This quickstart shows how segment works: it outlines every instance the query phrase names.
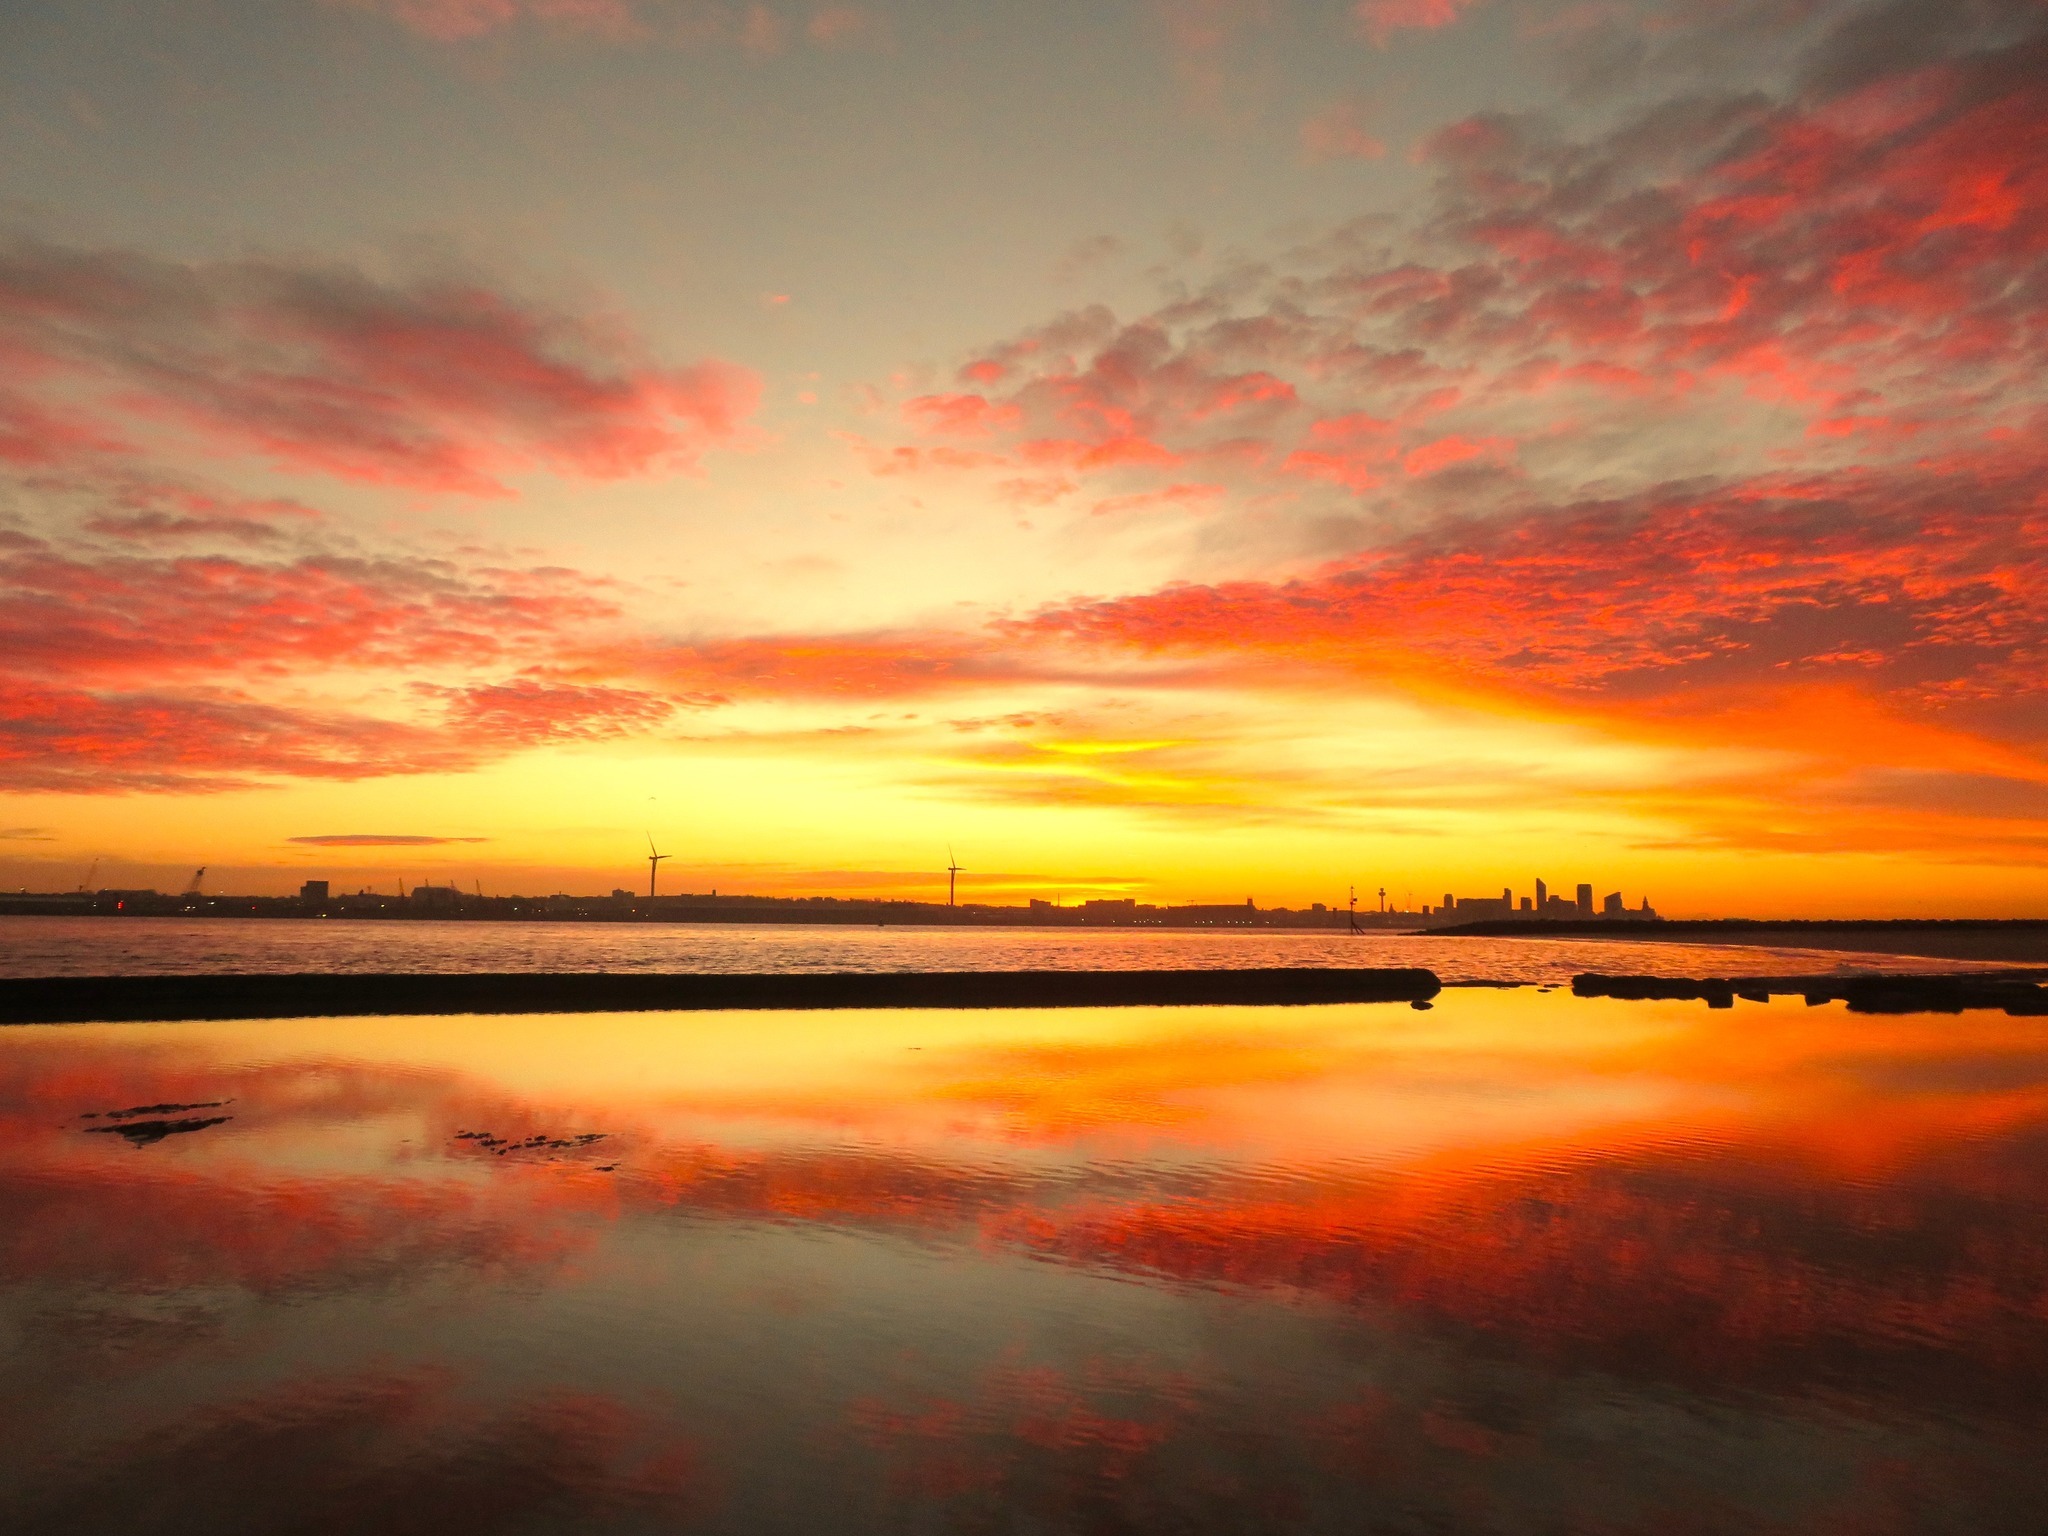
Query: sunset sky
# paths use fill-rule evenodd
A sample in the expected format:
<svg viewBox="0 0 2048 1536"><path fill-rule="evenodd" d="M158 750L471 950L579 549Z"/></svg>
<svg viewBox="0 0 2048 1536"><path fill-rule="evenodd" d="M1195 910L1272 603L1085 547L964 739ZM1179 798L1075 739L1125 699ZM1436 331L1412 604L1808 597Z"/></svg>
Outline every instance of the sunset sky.
<svg viewBox="0 0 2048 1536"><path fill-rule="evenodd" d="M965 898L1342 901L1348 884L1403 902L1588 881L1679 915L2039 915L2048 885L2048 0L1030 0L729 4L695 0L112 0L0 9L0 884L43 889L134 884L250 891L449 880L504 894L642 883L648 832L670 853L663 889L937 896L954 848Z"/></svg>

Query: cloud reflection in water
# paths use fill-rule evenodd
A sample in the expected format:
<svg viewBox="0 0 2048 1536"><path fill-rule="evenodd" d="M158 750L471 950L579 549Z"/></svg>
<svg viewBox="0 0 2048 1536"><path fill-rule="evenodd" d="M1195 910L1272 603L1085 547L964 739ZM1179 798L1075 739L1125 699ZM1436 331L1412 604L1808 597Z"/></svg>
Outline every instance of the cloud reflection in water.
<svg viewBox="0 0 2048 1536"><path fill-rule="evenodd" d="M1593 1002L1523 991L1450 993L1431 1015L1390 1008L316 1021L17 1029L0 1037L0 1319L15 1343L0 1369L0 1508L16 1529L670 1529L1386 1529L2025 1530L2048 1485L2028 1450L2048 1411L2048 1047L2034 1022L1995 1015L1869 1019L1782 1002L1714 1016L1696 1005ZM142 1148L86 1132L93 1111L233 1099L232 1121Z"/></svg>

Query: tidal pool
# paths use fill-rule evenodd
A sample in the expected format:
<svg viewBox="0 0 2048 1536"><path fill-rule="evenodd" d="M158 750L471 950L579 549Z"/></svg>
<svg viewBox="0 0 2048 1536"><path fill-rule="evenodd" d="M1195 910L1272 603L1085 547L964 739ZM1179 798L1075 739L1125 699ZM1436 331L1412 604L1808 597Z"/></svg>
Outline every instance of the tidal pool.
<svg viewBox="0 0 2048 1536"><path fill-rule="evenodd" d="M456 1017L0 1029L0 1528L13 1532L788 1531L2039 1532L2048 1484L2048 1022L1995 1015L1860 1017L1831 1006L1617 1002L1530 989L1447 991L1434 1007Z"/></svg>

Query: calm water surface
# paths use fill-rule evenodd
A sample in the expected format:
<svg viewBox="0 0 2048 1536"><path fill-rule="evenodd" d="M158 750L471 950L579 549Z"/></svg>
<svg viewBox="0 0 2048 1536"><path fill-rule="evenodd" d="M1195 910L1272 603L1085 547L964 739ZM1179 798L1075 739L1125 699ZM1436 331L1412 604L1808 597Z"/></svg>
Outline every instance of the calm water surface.
<svg viewBox="0 0 2048 1536"><path fill-rule="evenodd" d="M1299 966L1423 966L1448 980L1566 981L1580 971L1685 976L1975 969L1976 964L1893 955L1613 940L1525 940L1275 931L976 929L734 925L0 917L0 976L230 972L658 971L895 971L984 969Z"/></svg>
<svg viewBox="0 0 2048 1536"><path fill-rule="evenodd" d="M1621 1003L1530 990L1449 992L1428 1013L1399 1006L390 1019L0 1029L0 1528L13 1532L1957 1532L2041 1532L2048 1474L2048 1022L1987 1015L1863 1018L1832 1006Z"/></svg>

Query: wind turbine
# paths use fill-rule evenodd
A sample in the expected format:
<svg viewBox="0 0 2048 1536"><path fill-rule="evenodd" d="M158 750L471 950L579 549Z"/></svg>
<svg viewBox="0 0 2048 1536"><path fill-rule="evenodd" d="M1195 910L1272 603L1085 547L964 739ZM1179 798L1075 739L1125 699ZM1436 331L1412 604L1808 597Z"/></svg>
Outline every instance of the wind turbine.
<svg viewBox="0 0 2048 1536"><path fill-rule="evenodd" d="M650 882L649 895L652 900L656 895L656 879L659 863L671 856L657 852L651 833L647 834L650 851L649 861L650 869Z"/></svg>
<svg viewBox="0 0 2048 1536"><path fill-rule="evenodd" d="M949 843L948 850L949 863L947 869L949 880L949 894L948 905L952 908L955 904L955 894L957 874L964 871L958 864L953 848Z"/></svg>

